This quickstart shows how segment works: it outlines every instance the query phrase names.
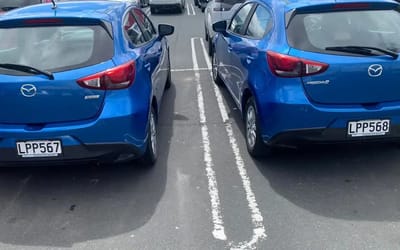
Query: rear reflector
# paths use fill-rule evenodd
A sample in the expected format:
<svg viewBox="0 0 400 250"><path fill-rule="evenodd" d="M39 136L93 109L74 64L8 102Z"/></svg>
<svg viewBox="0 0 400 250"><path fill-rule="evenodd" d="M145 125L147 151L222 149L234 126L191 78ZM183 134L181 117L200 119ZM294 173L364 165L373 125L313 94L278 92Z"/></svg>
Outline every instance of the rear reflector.
<svg viewBox="0 0 400 250"><path fill-rule="evenodd" d="M136 69L134 60L129 62L113 68L107 70L93 75L82 78L77 81L79 85L85 88L96 89L108 90L112 90L128 88L133 82L135 78Z"/></svg>
<svg viewBox="0 0 400 250"><path fill-rule="evenodd" d="M282 77L300 77L318 74L323 72L327 69L329 65L324 63L317 62L305 59L295 57L270 51L267 51L267 59L271 72L276 75Z"/></svg>

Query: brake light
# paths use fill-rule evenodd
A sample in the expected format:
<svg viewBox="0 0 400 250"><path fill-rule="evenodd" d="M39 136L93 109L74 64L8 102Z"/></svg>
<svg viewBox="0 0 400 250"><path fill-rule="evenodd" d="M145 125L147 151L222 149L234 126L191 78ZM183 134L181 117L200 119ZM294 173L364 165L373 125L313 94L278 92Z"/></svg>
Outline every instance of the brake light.
<svg viewBox="0 0 400 250"><path fill-rule="evenodd" d="M24 20L24 23L27 24L31 25L33 24L37 25L38 24L59 24L63 23L63 19L51 18L42 19L44 18L40 19L32 19Z"/></svg>
<svg viewBox="0 0 400 250"><path fill-rule="evenodd" d="M136 69L134 60L129 62L113 68L107 70L93 75L82 78L77 81L79 85L85 88L96 89L108 90L112 90L128 88L133 82L135 78Z"/></svg>
<svg viewBox="0 0 400 250"><path fill-rule="evenodd" d="M371 6L367 3L342 3L338 4L335 4L333 7L333 9L369 9L370 7Z"/></svg>
<svg viewBox="0 0 400 250"><path fill-rule="evenodd" d="M327 64L290 56L270 51L267 51L267 60L270 68L273 73L278 76L283 77L300 77L318 74L326 71L329 65Z"/></svg>

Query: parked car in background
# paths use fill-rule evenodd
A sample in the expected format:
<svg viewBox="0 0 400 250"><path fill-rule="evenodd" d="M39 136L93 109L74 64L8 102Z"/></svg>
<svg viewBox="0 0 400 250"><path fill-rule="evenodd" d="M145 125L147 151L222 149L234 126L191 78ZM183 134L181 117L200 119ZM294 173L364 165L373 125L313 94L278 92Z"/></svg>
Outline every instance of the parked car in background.
<svg viewBox="0 0 400 250"><path fill-rule="evenodd" d="M170 10L172 9L178 11L179 13L183 13L186 5L186 0L149 0L150 11L152 14L156 13L160 11Z"/></svg>
<svg viewBox="0 0 400 250"><path fill-rule="evenodd" d="M223 21L214 24L214 31L219 32L216 36L212 59L213 79L218 84L225 84L244 117L247 148L251 155L257 156L266 152L273 146L298 146L305 143L370 142L368 141L400 140L400 87L398 80L400 69L399 53L400 49L400 19L399 4L393 1L375 0L360 3L352 0L344 1L314 1L302 0L294 1L250 0L242 5L229 22Z"/></svg>
<svg viewBox="0 0 400 250"><path fill-rule="evenodd" d="M0 13L6 12L10 10L26 6L36 4L42 3L49 0L1 0L0 3Z"/></svg>
<svg viewBox="0 0 400 250"><path fill-rule="evenodd" d="M170 86L170 71L169 48L165 36L172 34L174 30L173 26L160 24L157 31L150 20L141 9L124 2L108 1L79 1L74 2L59 2L55 9L46 4L37 5L18 9L0 17L0 36L9 40L0 50L0 105L6 108L0 110L0 164L37 164L76 161L111 162L141 158L147 164L152 165L157 159L157 118L161 110L161 102L164 90Z"/></svg>
<svg viewBox="0 0 400 250"><path fill-rule="evenodd" d="M225 20L229 20L235 11L245 0L212 0L208 2L208 3L205 9L205 39L208 43L208 50L210 57L212 54L212 41L215 34L212 28L213 24L219 21Z"/></svg>

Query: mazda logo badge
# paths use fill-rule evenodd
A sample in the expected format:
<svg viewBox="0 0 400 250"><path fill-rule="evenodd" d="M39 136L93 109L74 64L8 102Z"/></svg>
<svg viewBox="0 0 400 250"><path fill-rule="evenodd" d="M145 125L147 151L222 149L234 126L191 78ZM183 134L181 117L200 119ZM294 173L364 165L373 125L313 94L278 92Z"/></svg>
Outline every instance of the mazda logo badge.
<svg viewBox="0 0 400 250"><path fill-rule="evenodd" d="M20 91L23 96L28 97L32 97L36 95L37 91L36 87L32 84L25 84L21 86Z"/></svg>
<svg viewBox="0 0 400 250"><path fill-rule="evenodd" d="M378 64L372 64L374 65L370 65L368 69L368 75L371 77L377 77L381 75L383 71L383 69L382 65Z"/></svg>

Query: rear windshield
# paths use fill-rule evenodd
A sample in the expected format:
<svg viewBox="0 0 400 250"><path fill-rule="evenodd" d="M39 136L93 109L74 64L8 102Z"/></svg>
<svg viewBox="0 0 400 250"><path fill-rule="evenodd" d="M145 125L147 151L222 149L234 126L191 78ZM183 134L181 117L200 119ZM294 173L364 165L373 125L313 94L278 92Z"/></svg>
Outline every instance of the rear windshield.
<svg viewBox="0 0 400 250"><path fill-rule="evenodd" d="M400 52L400 15L398 11L394 10L365 10L363 11L329 12L319 13L298 14L291 21L287 31L287 36L290 46L301 50L334 54L341 54L341 52L326 51L324 48L334 46L365 46L376 47L391 50L396 52Z"/></svg>
<svg viewBox="0 0 400 250"><path fill-rule="evenodd" d="M47 70L53 72L63 71L86 66L97 64L113 57L113 40L101 26L94 25L92 26L49 26L14 28L0 29L0 36L3 40L0 44L0 63L9 63L30 66L43 70ZM0 69L3 74L5 69Z"/></svg>

